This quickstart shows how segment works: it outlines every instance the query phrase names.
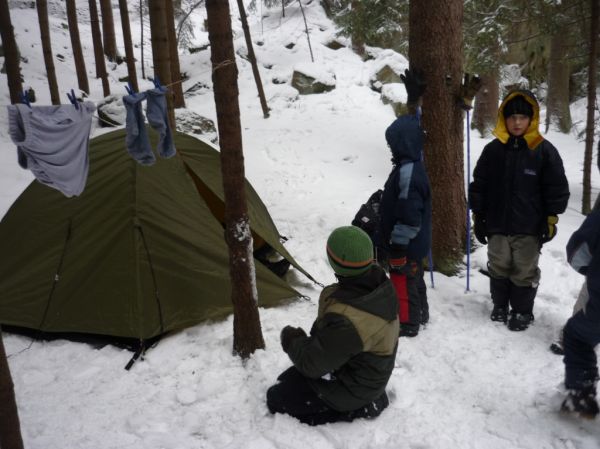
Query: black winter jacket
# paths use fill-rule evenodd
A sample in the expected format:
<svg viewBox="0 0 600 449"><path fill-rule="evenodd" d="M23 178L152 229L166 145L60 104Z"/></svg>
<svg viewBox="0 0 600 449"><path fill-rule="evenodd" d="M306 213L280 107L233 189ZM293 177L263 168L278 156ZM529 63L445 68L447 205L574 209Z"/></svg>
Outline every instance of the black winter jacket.
<svg viewBox="0 0 600 449"><path fill-rule="evenodd" d="M328 406L340 411L355 410L371 402L383 393L394 367L399 329L397 300L393 285L381 268L374 265L367 273L356 277L340 278L338 283L329 286L324 289L319 300L319 314L311 329L310 336L296 338L291 342L288 354L294 365L308 380L311 387Z"/></svg>
<svg viewBox="0 0 600 449"><path fill-rule="evenodd" d="M547 216L560 214L565 211L569 197L569 188L561 158L555 147L541 136L537 129L539 121L539 108L533 96L529 97L526 91L521 92L534 107L534 116L525 135L517 138L507 133L502 112L503 105L515 95L509 95L504 101L499 110L498 124L494 132L498 138L486 145L476 165L473 175L474 180L469 187L469 196L470 206L475 215L485 220L488 235L496 234L511 235L522 234L539 236L547 223Z"/></svg>

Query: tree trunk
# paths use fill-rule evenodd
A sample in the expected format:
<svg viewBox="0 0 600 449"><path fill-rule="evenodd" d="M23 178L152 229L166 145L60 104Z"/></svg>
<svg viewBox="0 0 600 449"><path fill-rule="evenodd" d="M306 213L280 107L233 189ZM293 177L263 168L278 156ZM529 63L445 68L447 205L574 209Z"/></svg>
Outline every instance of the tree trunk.
<svg viewBox="0 0 600 449"><path fill-rule="evenodd" d="M96 0L89 0L90 19L96 66L96 78L101 78L102 82L104 98L110 94L110 89L104 56L101 32Z"/></svg>
<svg viewBox="0 0 600 449"><path fill-rule="evenodd" d="M23 91L20 72L20 60L18 47L14 36L14 32L11 21L8 0L0 0L0 36L2 40L6 72L11 104L21 103L20 96Z"/></svg>
<svg viewBox="0 0 600 449"><path fill-rule="evenodd" d="M100 5L102 17L102 26L104 43L104 53L110 61L116 61L118 56L117 49L113 15L112 6L112 0L100 0Z"/></svg>
<svg viewBox="0 0 600 449"><path fill-rule="evenodd" d="M181 77L181 72L178 53L178 45L175 27L175 21L173 0L166 0L166 19L169 42L170 61L171 77L174 106L176 108L185 108L185 103L182 86Z"/></svg>
<svg viewBox="0 0 600 449"><path fill-rule="evenodd" d="M364 15L363 6L361 0L351 0L352 20L351 44L353 51L364 58L365 54L366 54L364 36Z"/></svg>
<svg viewBox="0 0 600 449"><path fill-rule="evenodd" d="M87 73L81 45L77 19L77 12L75 4L75 0L66 0L66 4L69 32L72 45L76 71L77 75L79 89L89 95L89 87Z"/></svg>
<svg viewBox="0 0 600 449"><path fill-rule="evenodd" d="M175 120L172 89L170 88L171 80L171 72L169 43L167 29L165 3L160 1L151 1L149 4L149 9L151 36L154 70L154 76L158 78L163 85L170 87L166 95L169 120L172 129L175 130Z"/></svg>
<svg viewBox="0 0 600 449"><path fill-rule="evenodd" d="M422 126L428 132L425 144L425 161L431 184L433 213L432 248L434 263L437 270L446 274L456 273L462 261L465 240L466 202L464 186L463 145L463 114L457 103L462 76L462 34L463 2L459 0L449 0L442 2L435 0L411 0L409 18L409 60L412 68L423 71L427 85L423 100Z"/></svg>
<svg viewBox="0 0 600 449"><path fill-rule="evenodd" d="M45 65L47 73L48 84L50 92L51 102L54 106L60 104L60 98L56 76L55 66L54 66L48 17L47 0L36 0L36 5L40 30L40 35L42 46Z"/></svg>
<svg viewBox="0 0 600 449"><path fill-rule="evenodd" d="M561 133L568 133L572 126L569 104L569 81L570 71L568 55L568 44L566 36L568 36L568 30L564 30L551 37L550 48L547 102L546 127L546 133L553 124Z"/></svg>
<svg viewBox="0 0 600 449"><path fill-rule="evenodd" d="M243 0L237 0L241 20L248 51L248 56L250 60L255 81L264 118L269 118L269 108L268 108L258 67L248 24L246 12L244 7ZM285 3L282 1L282 5Z"/></svg>
<svg viewBox="0 0 600 449"><path fill-rule="evenodd" d="M234 314L234 333L233 350L243 358L247 358L256 350L265 346L262 334L257 304L258 300L255 278L252 237L250 232L244 182L245 178L237 79L238 70L235 61L229 6L228 0L207 0L206 4L209 38L213 71L212 77L218 124L225 203L225 236L229 251L230 273Z"/></svg>
<svg viewBox="0 0 600 449"><path fill-rule="evenodd" d="M499 85L498 80L499 76L497 68L493 73L481 75L482 85L475 98L475 104L473 112L472 129L476 129L480 134L481 137L488 137L496 124L499 98Z"/></svg>
<svg viewBox="0 0 600 449"><path fill-rule="evenodd" d="M140 49L141 61L142 79L146 79L145 70L144 46L144 19L143 4L143 0L140 0L139 4L140 26Z"/></svg>
<svg viewBox="0 0 600 449"><path fill-rule="evenodd" d="M14 386L12 380L0 329L0 405L0 443L0 448L5 449L23 449L23 445L16 401L14 391Z"/></svg>
<svg viewBox="0 0 600 449"><path fill-rule="evenodd" d="M582 214L588 215L591 211L591 174L593 155L596 95L596 91L597 83L596 79L597 69L597 42L600 25L600 0L591 0L591 14L590 31L589 52L588 75L587 114L586 136L583 175Z"/></svg>
<svg viewBox="0 0 600 449"><path fill-rule="evenodd" d="M135 92L139 92L133 47L131 33L130 23L127 4L127 0L119 0L119 5L125 50L128 73L128 80Z"/></svg>

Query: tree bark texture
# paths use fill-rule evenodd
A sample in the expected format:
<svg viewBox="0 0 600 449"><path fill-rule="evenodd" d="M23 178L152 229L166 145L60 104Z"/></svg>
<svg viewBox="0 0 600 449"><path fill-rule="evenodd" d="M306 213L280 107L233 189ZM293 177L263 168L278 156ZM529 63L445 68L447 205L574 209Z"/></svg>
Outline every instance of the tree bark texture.
<svg viewBox="0 0 600 449"><path fill-rule="evenodd" d="M135 92L139 92L133 47L128 9L126 0L119 0L119 4L122 27L128 74L128 80Z"/></svg>
<svg viewBox="0 0 600 449"><path fill-rule="evenodd" d="M264 118L269 118L269 111L257 63L256 56L254 51L245 8L242 0L237 0L237 2L243 29L248 52L248 57L251 64L253 73ZM283 0L282 1L282 7L284 4Z"/></svg>
<svg viewBox="0 0 600 449"><path fill-rule="evenodd" d="M36 0L36 6L40 30L40 35L42 46L45 65L47 73L48 84L50 93L51 102L54 106L60 104L60 99L52 50L48 16L47 0Z"/></svg>
<svg viewBox="0 0 600 449"><path fill-rule="evenodd" d="M456 273L462 261L464 252L466 221L466 202L464 186L463 119L462 111L457 104L462 75L462 32L463 4L461 0L411 0L409 10L409 59L411 68L423 71L427 85L423 100L422 126L427 134L425 145L425 161L431 185L433 214L432 225L432 250L435 269L446 274Z"/></svg>
<svg viewBox="0 0 600 449"><path fill-rule="evenodd" d="M600 30L600 0L591 0L591 14L589 52L588 75L587 110L586 136L585 147L583 175L582 209L582 213L586 215L591 212L591 176L594 144L595 110L596 100L597 74L598 33ZM599 171L600 169L600 158L599 160Z"/></svg>
<svg viewBox="0 0 600 449"><path fill-rule="evenodd" d="M11 104L20 103L20 96L23 91L20 72L20 59L17 45L14 34L14 30L11 21L8 0L0 0L0 36L2 40L7 78Z"/></svg>
<svg viewBox="0 0 600 449"><path fill-rule="evenodd" d="M364 7L361 0L351 0L352 22L351 43L353 51L363 58L366 54L364 32Z"/></svg>
<svg viewBox="0 0 600 449"><path fill-rule="evenodd" d="M178 45L175 27L175 20L173 0L166 0L166 20L169 42L170 62L172 86L173 98L175 108L185 108L185 103L183 92L181 78L181 72L178 51Z"/></svg>
<svg viewBox="0 0 600 449"><path fill-rule="evenodd" d="M16 401L14 391L14 386L12 380L0 329L0 425L0 448L5 449L23 449L23 445Z"/></svg>
<svg viewBox="0 0 600 449"><path fill-rule="evenodd" d="M472 129L476 129L480 133L481 137L488 137L495 126L497 120L497 116L499 97L499 83L498 81L499 75L497 67L493 73L489 73L481 75L482 84L480 89L477 93L475 99L475 103L473 112Z"/></svg>
<svg viewBox="0 0 600 449"><path fill-rule="evenodd" d="M230 271L234 317L234 352L246 359L256 350L265 346L262 334L257 304L258 300L252 251L252 238L249 226L244 182L245 178L237 79L238 72L235 61L229 4L228 0L207 0L206 4L209 38L213 71L212 77L218 124L225 203L225 235L229 250Z"/></svg>
<svg viewBox="0 0 600 449"><path fill-rule="evenodd" d="M102 34L100 28L100 24L96 2L96 0L89 0L90 21L96 66L96 78L102 79L103 93L104 97L110 95L110 89L104 56L102 40Z"/></svg>
<svg viewBox="0 0 600 449"><path fill-rule="evenodd" d="M77 15L75 0L66 0L66 5L69 31L73 52L77 76L79 89L89 95L89 87L87 73L81 45L80 36L78 28Z"/></svg>
<svg viewBox="0 0 600 449"><path fill-rule="evenodd" d="M116 61L118 53L117 50L116 39L112 7L112 0L100 0L100 6L102 18L103 43L104 47L104 53L110 61Z"/></svg>
<svg viewBox="0 0 600 449"><path fill-rule="evenodd" d="M170 54L168 34L167 29L165 3L160 1L151 1L149 4L149 10L154 71L154 77L158 77L162 85L167 86L169 90L166 95L169 120L172 129L175 130L175 119L173 98L171 86L171 77Z"/></svg>
<svg viewBox="0 0 600 449"><path fill-rule="evenodd" d="M551 37L550 48L548 83L546 125L546 133L552 125L561 132L567 133L571 130L572 122L570 113L569 90L570 65L568 55L568 30L563 30L556 33Z"/></svg>

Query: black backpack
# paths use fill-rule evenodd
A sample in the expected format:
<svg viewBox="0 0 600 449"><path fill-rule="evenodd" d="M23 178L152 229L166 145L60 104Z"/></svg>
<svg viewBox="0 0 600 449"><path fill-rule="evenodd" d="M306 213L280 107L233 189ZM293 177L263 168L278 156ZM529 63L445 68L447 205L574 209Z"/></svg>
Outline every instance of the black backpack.
<svg viewBox="0 0 600 449"><path fill-rule="evenodd" d="M380 220L380 205L383 192L380 188L368 198L366 203L362 204L359 210L355 216L351 224L362 229L373 239L378 229Z"/></svg>

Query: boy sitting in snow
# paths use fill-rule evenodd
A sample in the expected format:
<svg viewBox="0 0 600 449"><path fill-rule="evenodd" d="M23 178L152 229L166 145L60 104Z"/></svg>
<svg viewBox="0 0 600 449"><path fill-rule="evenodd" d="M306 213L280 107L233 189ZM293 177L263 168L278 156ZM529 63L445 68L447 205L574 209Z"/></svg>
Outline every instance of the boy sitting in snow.
<svg viewBox="0 0 600 449"><path fill-rule="evenodd" d="M587 297L581 309L568 320L564 328L563 334L565 374L565 386L568 390L568 394L562 405L562 410L576 412L585 417L593 418L600 412L596 399L596 383L598 379L598 373L596 353L594 348L600 341L600 208L596 208L587 217L579 228L571 237L567 245L567 256L569 264L580 273L585 275L587 288L583 292Z"/></svg>
<svg viewBox="0 0 600 449"><path fill-rule="evenodd" d="M370 237L362 230L352 225L334 229L327 242L327 256L338 282L325 288L320 295L318 315L308 336L303 329L287 326L281 331L281 345L294 364L277 378L279 382L267 390L267 405L271 413L286 413L309 425L316 425L339 421L351 421L356 418L373 418L379 415L389 404L385 388L394 367L399 330L398 309L394 288L384 271L373 262L373 247Z"/></svg>

